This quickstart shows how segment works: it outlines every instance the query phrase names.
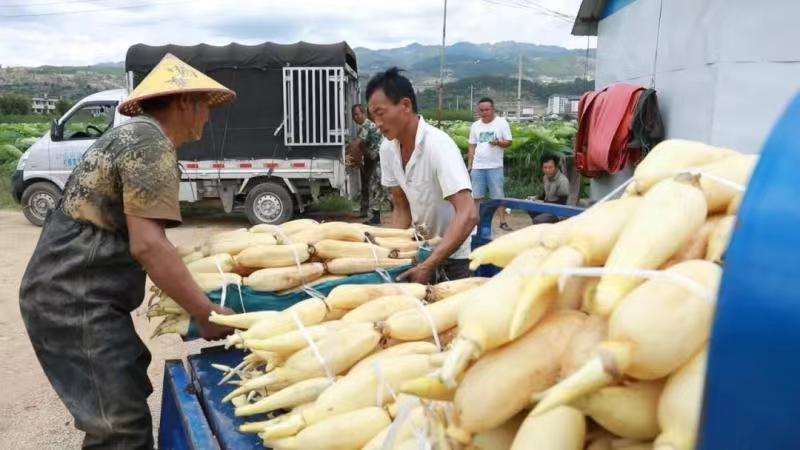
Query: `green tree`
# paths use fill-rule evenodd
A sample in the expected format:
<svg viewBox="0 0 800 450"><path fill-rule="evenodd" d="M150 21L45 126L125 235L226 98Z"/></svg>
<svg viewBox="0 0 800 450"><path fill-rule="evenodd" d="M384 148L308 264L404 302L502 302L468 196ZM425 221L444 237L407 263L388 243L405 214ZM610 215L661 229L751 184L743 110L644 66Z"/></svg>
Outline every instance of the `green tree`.
<svg viewBox="0 0 800 450"><path fill-rule="evenodd" d="M0 114L13 114L26 115L31 113L31 99L21 94L8 94L4 95L0 95Z"/></svg>
<svg viewBox="0 0 800 450"><path fill-rule="evenodd" d="M67 112L74 104L75 103L65 99L60 99L56 104L56 108L55 110L58 116L61 116Z"/></svg>

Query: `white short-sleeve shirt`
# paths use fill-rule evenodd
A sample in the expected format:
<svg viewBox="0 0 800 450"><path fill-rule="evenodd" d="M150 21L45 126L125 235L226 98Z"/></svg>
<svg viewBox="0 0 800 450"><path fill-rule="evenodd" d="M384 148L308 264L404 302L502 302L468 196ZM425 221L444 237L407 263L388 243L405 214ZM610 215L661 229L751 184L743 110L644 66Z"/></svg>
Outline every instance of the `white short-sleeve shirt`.
<svg viewBox="0 0 800 450"><path fill-rule="evenodd" d="M413 224L424 224L431 232L443 237L455 215L455 209L446 198L463 190L472 190L470 177L460 152L454 141L444 131L429 125L420 117L415 140L415 147L404 171L399 141L384 139L380 149L380 159L382 175L382 184L387 187L401 187L409 201ZM465 241L449 258L462 259L469 258L471 239Z"/></svg>
<svg viewBox="0 0 800 450"><path fill-rule="evenodd" d="M470 129L469 144L476 145L473 161L472 169L484 169L503 168L504 149L502 147L490 144L490 142L496 139L501 140L512 140L512 136L509 124L504 117L495 117L492 121L488 123L478 120L472 124Z"/></svg>

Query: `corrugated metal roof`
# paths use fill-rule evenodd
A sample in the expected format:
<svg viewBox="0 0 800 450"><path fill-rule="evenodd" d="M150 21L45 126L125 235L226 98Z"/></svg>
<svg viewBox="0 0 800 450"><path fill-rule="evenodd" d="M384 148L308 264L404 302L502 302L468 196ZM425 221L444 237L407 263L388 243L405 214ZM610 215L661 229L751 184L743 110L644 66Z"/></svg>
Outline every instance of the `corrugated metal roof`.
<svg viewBox="0 0 800 450"><path fill-rule="evenodd" d="M605 8L607 0L583 0L580 6L571 34L577 36L597 36L597 25Z"/></svg>

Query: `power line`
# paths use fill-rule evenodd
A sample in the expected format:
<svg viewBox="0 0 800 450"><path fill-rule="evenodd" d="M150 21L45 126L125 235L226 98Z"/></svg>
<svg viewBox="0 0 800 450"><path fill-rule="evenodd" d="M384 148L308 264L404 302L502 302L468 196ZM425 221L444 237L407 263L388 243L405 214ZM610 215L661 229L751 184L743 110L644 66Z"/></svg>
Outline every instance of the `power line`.
<svg viewBox="0 0 800 450"><path fill-rule="evenodd" d="M0 4L0 8L23 7L31 7L53 5L68 4L91 3L96 3L110 0L59 0L57 1L51 1L45 2L33 3L25 2L27 3L5 4Z"/></svg>
<svg viewBox="0 0 800 450"><path fill-rule="evenodd" d="M520 9L524 9L532 11L538 11L538 13L534 13L532 14L554 18L567 22L571 22L575 20L575 16L571 16L562 12L545 7L539 4L528 1L518 0L482 0L484 2L500 6L510 7Z"/></svg>
<svg viewBox="0 0 800 450"><path fill-rule="evenodd" d="M146 3L133 5L110 7L85 10L69 11L42 13L21 14L7 15L0 16L0 19L14 18L33 17L67 15L81 14L117 10L137 9L138 8L153 6L167 5L192 2L194 0L173 0L171 1Z"/></svg>

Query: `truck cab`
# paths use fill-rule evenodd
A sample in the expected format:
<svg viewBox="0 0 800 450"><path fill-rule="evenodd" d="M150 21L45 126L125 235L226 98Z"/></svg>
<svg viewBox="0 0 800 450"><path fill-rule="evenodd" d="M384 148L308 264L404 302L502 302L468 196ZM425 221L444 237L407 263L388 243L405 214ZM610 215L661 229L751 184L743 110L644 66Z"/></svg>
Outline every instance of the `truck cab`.
<svg viewBox="0 0 800 450"><path fill-rule="evenodd" d="M140 44L129 47L125 63L127 88L96 93L83 99L61 118L53 122L50 133L39 140L24 154L12 179L13 193L31 224L41 225L48 211L58 203L68 177L84 153L99 136L128 119L116 111L117 106L147 75L166 53L170 53L202 70L209 76L237 92L237 99L230 104L213 110L200 141L184 145L178 151L182 180L179 197L182 202L215 201L226 212L243 212L252 224L278 224L289 220L323 195L332 194L350 197L360 189L358 174L345 169L345 148L356 133L350 112L359 96L355 53L346 42L322 45L300 42L287 45L270 43L243 45L151 46Z"/></svg>
<svg viewBox="0 0 800 450"><path fill-rule="evenodd" d="M22 205L24 214L31 223L41 226L48 211L58 203L67 180L73 168L77 165L85 151L104 133L129 118L116 111L117 106L127 95L127 89L115 89L95 93L81 100L60 118L53 121L50 132L41 137L21 156L16 170L12 177L12 192L15 200Z"/></svg>

